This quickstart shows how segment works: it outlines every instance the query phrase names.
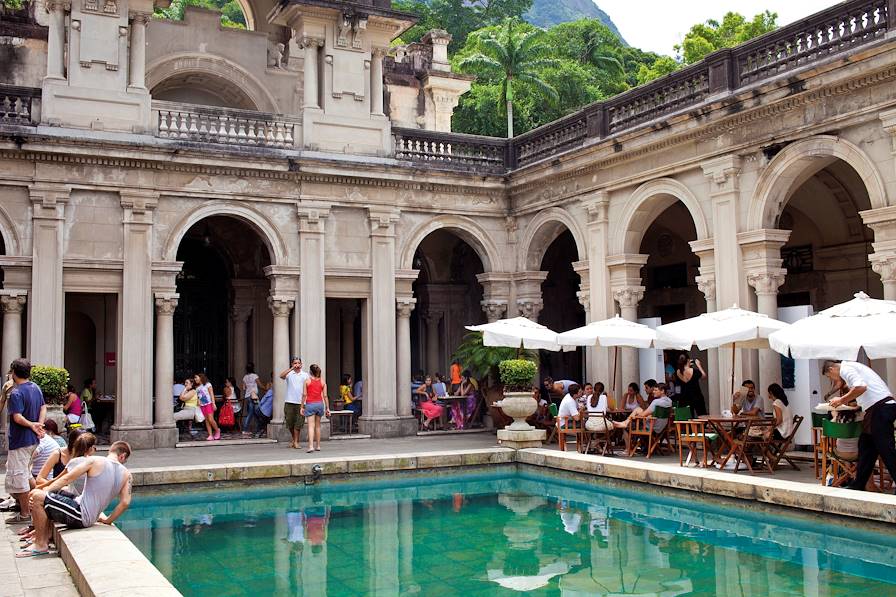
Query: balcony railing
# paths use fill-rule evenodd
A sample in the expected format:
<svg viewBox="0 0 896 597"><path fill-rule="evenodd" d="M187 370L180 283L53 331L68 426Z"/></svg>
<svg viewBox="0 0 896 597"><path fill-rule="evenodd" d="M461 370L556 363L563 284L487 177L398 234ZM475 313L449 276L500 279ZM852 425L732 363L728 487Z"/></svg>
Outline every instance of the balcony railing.
<svg viewBox="0 0 896 597"><path fill-rule="evenodd" d="M162 138L209 143L290 148L295 146L296 125L300 123L300 119L260 112L155 101L153 105L153 112L158 114L156 125L156 135Z"/></svg>
<svg viewBox="0 0 896 597"><path fill-rule="evenodd" d="M394 151L396 159L418 162L425 162L430 166L457 167L493 173L500 173L506 171L506 140L489 137L438 132L416 129L408 129L393 127Z"/></svg>
<svg viewBox="0 0 896 597"><path fill-rule="evenodd" d="M6 85L0 85L0 124L9 124L30 125L34 124L34 108L41 96L41 90L38 88L22 87Z"/></svg>

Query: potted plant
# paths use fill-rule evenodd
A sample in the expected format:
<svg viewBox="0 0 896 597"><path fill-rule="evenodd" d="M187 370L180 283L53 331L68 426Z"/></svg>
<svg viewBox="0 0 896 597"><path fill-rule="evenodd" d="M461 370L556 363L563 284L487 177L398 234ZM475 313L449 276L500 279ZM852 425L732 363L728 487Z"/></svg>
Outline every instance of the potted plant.
<svg viewBox="0 0 896 597"><path fill-rule="evenodd" d="M504 399L495 405L500 407L505 414L513 418L514 422L505 429L513 431L528 431L535 428L525 422L527 418L537 411L537 402L532 393L532 384L537 372L537 363L527 359L518 358L504 360L499 363L500 378L504 386Z"/></svg>
<svg viewBox="0 0 896 597"><path fill-rule="evenodd" d="M510 359L521 358L537 363L538 357L536 351L520 350L513 348L484 346L481 332L470 332L464 338L452 357L470 371L479 383L479 390L485 401L490 416L495 422L497 427L502 427L511 421L495 404L504 397L504 389L501 382L499 371L499 366L502 361Z"/></svg>
<svg viewBox="0 0 896 597"><path fill-rule="evenodd" d="M31 379L42 391L47 407L47 419L53 419L62 430L68 420L62 410L65 401L67 385L69 380L69 372L63 368L41 365L33 365L31 372Z"/></svg>

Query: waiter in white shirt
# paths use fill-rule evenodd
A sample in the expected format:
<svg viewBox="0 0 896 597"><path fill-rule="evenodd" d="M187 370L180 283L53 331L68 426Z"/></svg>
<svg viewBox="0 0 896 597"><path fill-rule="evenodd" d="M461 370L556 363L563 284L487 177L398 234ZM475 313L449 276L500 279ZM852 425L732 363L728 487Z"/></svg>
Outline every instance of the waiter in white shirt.
<svg viewBox="0 0 896 597"><path fill-rule="evenodd" d="M847 487L851 489L864 490L879 456L893 478L896 479L896 440L894 440L894 421L896 421L896 404L886 383L870 368L860 363L849 361L825 361L821 372L834 382L842 381L847 389L847 393L830 401L831 406L837 407L855 400L863 410L862 431L858 445L859 450L856 477Z"/></svg>

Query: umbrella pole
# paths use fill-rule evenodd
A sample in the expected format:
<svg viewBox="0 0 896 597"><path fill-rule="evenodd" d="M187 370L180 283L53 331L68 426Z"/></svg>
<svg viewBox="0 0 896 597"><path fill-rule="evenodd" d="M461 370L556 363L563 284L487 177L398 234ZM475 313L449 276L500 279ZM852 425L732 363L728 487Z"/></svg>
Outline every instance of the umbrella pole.
<svg viewBox="0 0 896 597"><path fill-rule="evenodd" d="M613 372L612 379L613 381L611 387L612 392L616 392L617 368L618 352L619 348L618 345L614 347L613 368Z"/></svg>
<svg viewBox="0 0 896 597"><path fill-rule="evenodd" d="M735 370L735 360L736 346L736 342L732 344L732 348L731 371L731 386L730 395L734 394Z"/></svg>

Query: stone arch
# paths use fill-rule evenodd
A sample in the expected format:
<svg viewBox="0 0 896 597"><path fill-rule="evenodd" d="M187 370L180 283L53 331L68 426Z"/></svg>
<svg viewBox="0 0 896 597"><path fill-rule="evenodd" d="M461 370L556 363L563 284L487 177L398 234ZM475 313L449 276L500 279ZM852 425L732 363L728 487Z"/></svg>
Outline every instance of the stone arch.
<svg viewBox="0 0 896 597"><path fill-rule="evenodd" d="M212 216L227 216L236 218L243 221L251 226L263 241L268 250L273 265L283 265L287 264L288 251L282 237L278 232L274 223L263 215L247 206L227 201L220 200L206 202L186 215L184 219L174 228L163 246L162 259L171 262L176 261L177 252L181 241L192 226L203 219Z"/></svg>
<svg viewBox="0 0 896 597"><path fill-rule="evenodd" d="M282 113L275 98L259 79L242 67L223 57L188 52L169 55L147 65L146 86L152 91L166 85L173 85L183 81L189 81L189 76L195 76L212 82L216 86L215 94L231 100L242 108L272 113Z"/></svg>
<svg viewBox="0 0 896 597"><path fill-rule="evenodd" d="M237 0L238 3L246 21L246 28L252 31L256 30L256 24L255 13L252 4L249 0Z"/></svg>
<svg viewBox="0 0 896 597"><path fill-rule="evenodd" d="M772 159L760 176L750 203L747 222L748 230L775 228L788 199L796 189L819 171L836 159L840 159L856 171L866 187L872 209L886 207L888 203L884 184L879 172L870 157L857 146L845 139L828 135L818 135L795 142L786 147Z"/></svg>
<svg viewBox="0 0 896 597"><path fill-rule="evenodd" d="M541 269L541 262L547 249L558 236L568 229L572 235L575 242L579 260L588 259L587 247L582 233L573 217L566 211L560 208L555 207L541 211L528 224L523 235L522 249L519 253L518 265L521 271L537 271Z"/></svg>
<svg viewBox="0 0 896 597"><path fill-rule="evenodd" d="M21 243L12 220L4 207L0 204L0 235L3 241L5 249L5 255L21 255Z"/></svg>
<svg viewBox="0 0 896 597"><path fill-rule="evenodd" d="M669 178L663 178L644 183L633 192L624 209L621 219L621 232L615 236L612 254L638 253L643 236L649 227L663 211L678 201L682 202L692 217L698 240L709 238L709 227L702 209L695 195L682 182Z"/></svg>
<svg viewBox="0 0 896 597"><path fill-rule="evenodd" d="M486 272L499 270L501 261L498 250L491 239L487 232L471 219L463 216L441 215L427 221L420 225L410 234L401 251L399 263L401 269L412 269L414 255L421 242L430 234L442 228L455 234L473 248L479 257Z"/></svg>

